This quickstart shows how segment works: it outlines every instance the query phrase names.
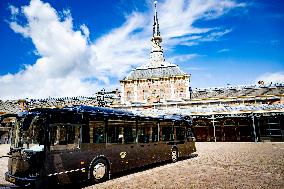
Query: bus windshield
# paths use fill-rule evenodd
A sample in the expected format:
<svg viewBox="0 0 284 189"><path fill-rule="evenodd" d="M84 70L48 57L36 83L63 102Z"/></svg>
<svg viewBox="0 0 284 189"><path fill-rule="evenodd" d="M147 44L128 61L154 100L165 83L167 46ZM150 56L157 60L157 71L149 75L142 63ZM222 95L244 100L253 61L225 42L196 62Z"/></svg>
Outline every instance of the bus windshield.
<svg viewBox="0 0 284 189"><path fill-rule="evenodd" d="M29 149L38 151L42 151L43 150L44 140L44 127L43 129L44 123L44 119L38 116L34 116L32 117L26 117L19 120L18 120L13 128L13 134L12 147L16 147L14 148L20 147L25 149Z"/></svg>

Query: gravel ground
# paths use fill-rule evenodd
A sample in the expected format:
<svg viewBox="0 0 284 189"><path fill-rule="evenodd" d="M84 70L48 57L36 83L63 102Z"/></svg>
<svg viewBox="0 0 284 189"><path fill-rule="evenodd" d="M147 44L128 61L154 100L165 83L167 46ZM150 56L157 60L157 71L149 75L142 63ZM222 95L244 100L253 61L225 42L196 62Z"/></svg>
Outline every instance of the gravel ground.
<svg viewBox="0 0 284 189"><path fill-rule="evenodd" d="M123 174L116 178L96 185L85 187L85 189L98 188L152 188L239 188L280 188L284 189L284 143L232 143L228 142L206 143L200 143L196 143L198 156L177 162L164 164L147 169L143 169L139 172L130 174ZM6 169L7 158L0 158L0 183L7 184L3 179L3 175ZM8 147L0 144L0 156L6 153Z"/></svg>

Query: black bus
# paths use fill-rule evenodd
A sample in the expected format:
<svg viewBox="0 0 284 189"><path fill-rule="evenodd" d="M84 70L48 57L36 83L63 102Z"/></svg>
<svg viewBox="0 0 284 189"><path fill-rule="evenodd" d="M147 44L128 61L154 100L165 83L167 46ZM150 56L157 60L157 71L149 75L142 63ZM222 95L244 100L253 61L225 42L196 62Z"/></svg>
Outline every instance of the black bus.
<svg viewBox="0 0 284 189"><path fill-rule="evenodd" d="M125 170L167 160L171 160L175 162L181 157L186 157L196 151L195 144L195 139L192 130L192 121L189 116L173 115L165 115L157 117L147 116L139 116L130 112L107 108L84 106L74 106L60 109L56 108L53 109L43 108L34 109L27 112L15 115L17 121L13 127L11 147L9 153L8 172L5 173L5 179L17 185L24 186L29 185L38 188L42 188L49 183L64 184L70 183L76 181L85 181L90 180L96 183L109 179L111 174Z"/></svg>

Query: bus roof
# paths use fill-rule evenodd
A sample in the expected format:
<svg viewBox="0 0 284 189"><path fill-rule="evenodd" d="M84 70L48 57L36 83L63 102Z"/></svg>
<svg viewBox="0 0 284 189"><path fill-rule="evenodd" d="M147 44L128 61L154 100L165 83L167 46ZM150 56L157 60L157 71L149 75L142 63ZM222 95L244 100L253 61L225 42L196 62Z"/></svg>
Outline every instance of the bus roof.
<svg viewBox="0 0 284 189"><path fill-rule="evenodd" d="M80 105L78 106L73 106L61 108L39 108L33 109L28 112L24 113L25 114L33 114L37 115L42 114L47 114L68 113L81 113L85 115L98 115L106 117L117 117L115 116L122 117L130 117L134 118L138 117L143 119L158 120L179 121L186 120L191 121L190 116L186 116L173 114L160 115L156 117L152 116L149 116L137 115L129 111L115 109L111 108L99 107L86 106Z"/></svg>
<svg viewBox="0 0 284 189"><path fill-rule="evenodd" d="M130 116L134 116L134 114L132 112L119 110L110 108L98 107L86 106L81 105L77 106L72 106L61 108L37 108L30 110L30 112L45 113L49 113L64 112L68 112L92 114L100 113L109 114L126 115Z"/></svg>

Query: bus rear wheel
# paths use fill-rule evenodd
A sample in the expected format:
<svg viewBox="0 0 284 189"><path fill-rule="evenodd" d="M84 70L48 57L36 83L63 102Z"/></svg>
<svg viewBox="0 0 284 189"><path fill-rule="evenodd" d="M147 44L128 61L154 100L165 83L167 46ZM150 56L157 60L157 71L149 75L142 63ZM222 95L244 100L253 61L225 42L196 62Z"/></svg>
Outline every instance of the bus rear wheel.
<svg viewBox="0 0 284 189"><path fill-rule="evenodd" d="M177 162L178 158L178 152L177 148L172 148L172 155L171 153L172 157L172 162Z"/></svg>
<svg viewBox="0 0 284 189"><path fill-rule="evenodd" d="M94 183L98 183L104 181L108 179L109 167L107 161L104 159L100 159L102 158L98 159L97 159L93 162L92 167L90 171L91 179Z"/></svg>

